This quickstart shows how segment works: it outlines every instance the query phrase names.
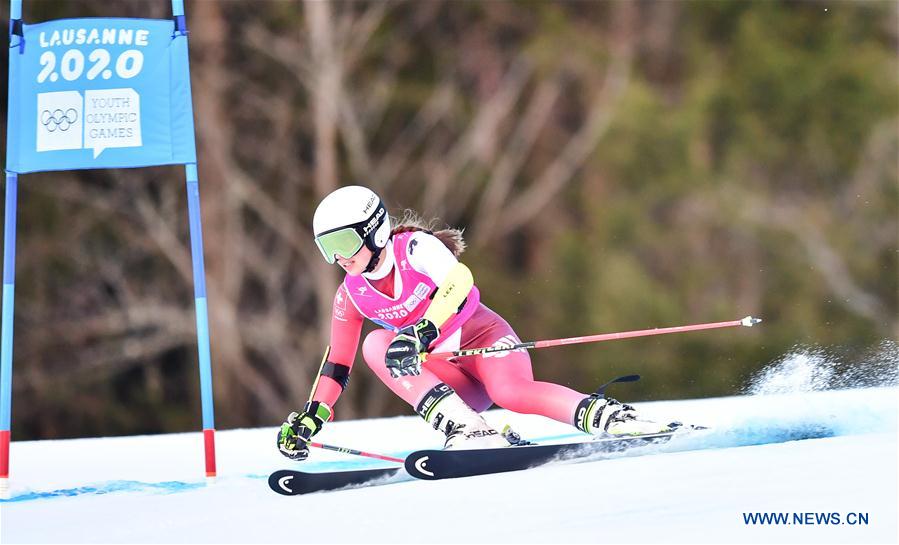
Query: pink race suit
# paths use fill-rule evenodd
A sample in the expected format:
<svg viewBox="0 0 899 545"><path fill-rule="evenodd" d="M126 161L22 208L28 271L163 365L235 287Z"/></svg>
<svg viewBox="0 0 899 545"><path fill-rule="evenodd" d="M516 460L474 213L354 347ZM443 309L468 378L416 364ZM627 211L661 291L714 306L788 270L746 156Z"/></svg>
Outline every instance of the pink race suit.
<svg viewBox="0 0 899 545"><path fill-rule="evenodd" d="M367 364L390 389L414 408L429 391L442 382L451 386L468 405L480 413L494 403L513 412L542 415L572 425L578 405L587 395L556 384L534 381L530 357L524 349L448 359L430 358L423 364L421 375L393 378L385 365L386 350L400 328L416 323L424 314L437 285L428 275L409 266L410 239L431 234L406 232L392 236L393 244L384 250L393 252L391 263L393 270L380 281L372 281L362 276L347 276L335 295L332 318L330 362L352 368L364 318L368 318L384 328L370 333L363 342L363 357ZM473 287L461 309L442 325L440 337L432 344L431 352L442 352L465 348L512 345L521 341L505 320L480 302L477 288ZM342 391L341 385L330 377L322 376L313 398L333 406Z"/></svg>

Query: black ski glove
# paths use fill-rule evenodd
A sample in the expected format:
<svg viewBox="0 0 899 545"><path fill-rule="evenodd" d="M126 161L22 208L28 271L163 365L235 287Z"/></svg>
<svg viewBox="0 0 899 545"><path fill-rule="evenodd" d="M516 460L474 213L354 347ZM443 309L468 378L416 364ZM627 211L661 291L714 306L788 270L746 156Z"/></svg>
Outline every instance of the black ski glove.
<svg viewBox="0 0 899 545"><path fill-rule="evenodd" d="M277 445L283 455L293 460L302 461L309 457L308 440L318 432L331 416L332 412L329 406L322 402L307 402L302 413L292 412L281 426L278 436Z"/></svg>
<svg viewBox="0 0 899 545"><path fill-rule="evenodd" d="M424 355L430 346L439 336L439 328L429 320L423 318L415 324L401 329L388 347L385 358L385 363L393 378L410 375L421 375L421 365L425 358Z"/></svg>

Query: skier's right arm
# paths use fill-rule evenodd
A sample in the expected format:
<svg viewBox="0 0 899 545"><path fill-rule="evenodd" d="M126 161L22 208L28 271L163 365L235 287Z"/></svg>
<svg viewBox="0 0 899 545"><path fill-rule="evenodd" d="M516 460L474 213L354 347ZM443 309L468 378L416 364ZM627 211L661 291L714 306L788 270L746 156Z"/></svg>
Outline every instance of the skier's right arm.
<svg viewBox="0 0 899 545"><path fill-rule="evenodd" d="M332 416L332 408L347 385L358 344L364 318L349 300L342 283L335 296L332 308L331 343L310 402L306 403L302 412L292 412L282 425L278 435L278 448L282 454L294 460L305 460L309 454L307 442Z"/></svg>
<svg viewBox="0 0 899 545"><path fill-rule="evenodd" d="M350 300L343 284L341 284L333 300L330 341L330 351L321 372L317 387L311 398L315 401L319 401L333 407L339 397L348 384L350 373L358 346L364 319L363 315L359 312Z"/></svg>

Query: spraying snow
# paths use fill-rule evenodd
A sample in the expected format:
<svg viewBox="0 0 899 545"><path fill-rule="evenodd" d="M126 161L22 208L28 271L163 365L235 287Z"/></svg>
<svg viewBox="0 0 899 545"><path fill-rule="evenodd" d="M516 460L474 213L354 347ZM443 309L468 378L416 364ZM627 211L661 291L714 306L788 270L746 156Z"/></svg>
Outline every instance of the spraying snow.
<svg viewBox="0 0 899 545"><path fill-rule="evenodd" d="M776 394L787 394L838 389L889 386L899 386L899 343L887 339L854 362L842 358L834 351L819 347L808 347L798 346L773 364L768 366L754 376L749 382L746 393L753 395Z"/></svg>

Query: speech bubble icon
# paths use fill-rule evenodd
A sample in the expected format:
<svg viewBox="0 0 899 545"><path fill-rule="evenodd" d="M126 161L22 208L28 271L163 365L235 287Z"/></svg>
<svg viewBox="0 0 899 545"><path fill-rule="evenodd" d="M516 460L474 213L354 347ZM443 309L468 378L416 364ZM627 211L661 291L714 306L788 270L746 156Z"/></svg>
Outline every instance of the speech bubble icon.
<svg viewBox="0 0 899 545"><path fill-rule="evenodd" d="M84 148L93 149L93 158L97 157L107 148L138 147L142 146L140 107L140 95L132 88L119 88L117 89L89 90L85 92L85 113Z"/></svg>

